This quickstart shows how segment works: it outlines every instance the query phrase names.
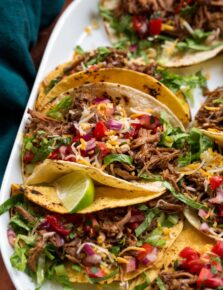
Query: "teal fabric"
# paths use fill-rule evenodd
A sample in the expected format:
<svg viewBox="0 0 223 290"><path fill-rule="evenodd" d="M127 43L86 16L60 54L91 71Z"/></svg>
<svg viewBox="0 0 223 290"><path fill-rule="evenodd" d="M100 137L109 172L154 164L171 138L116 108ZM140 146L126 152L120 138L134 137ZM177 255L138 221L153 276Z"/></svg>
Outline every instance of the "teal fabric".
<svg viewBox="0 0 223 290"><path fill-rule="evenodd" d="M35 76L36 72L29 52L31 48L37 40L39 30L49 25L55 18L64 4L64 0L5 0L0 2L0 182L1 182L9 156L24 109L26 105Z"/></svg>

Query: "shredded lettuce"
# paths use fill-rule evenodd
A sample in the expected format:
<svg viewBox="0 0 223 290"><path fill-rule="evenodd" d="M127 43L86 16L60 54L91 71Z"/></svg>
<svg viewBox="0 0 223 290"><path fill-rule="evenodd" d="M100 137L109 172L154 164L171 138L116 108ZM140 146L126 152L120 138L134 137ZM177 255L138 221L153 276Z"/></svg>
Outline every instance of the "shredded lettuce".
<svg viewBox="0 0 223 290"><path fill-rule="evenodd" d="M11 197L2 204L0 206L0 215L1 215L8 211L17 204L21 202L22 200L23 202L23 196L24 198L23 194L19 194Z"/></svg>
<svg viewBox="0 0 223 290"><path fill-rule="evenodd" d="M164 183L163 181L163 186L169 190L175 198L179 200L190 207L197 210L204 208L206 207L202 204L196 201L195 201L189 197L186 197L188 196L176 192L172 185L169 182L165 181Z"/></svg>
<svg viewBox="0 0 223 290"><path fill-rule="evenodd" d="M160 278L161 277L157 277L155 281L156 281L156 283L160 290L166 290L165 284L163 282Z"/></svg>
<svg viewBox="0 0 223 290"><path fill-rule="evenodd" d="M65 112L71 107L72 103L72 98L71 96L67 96L64 98L56 105L47 112L47 116L48 116L54 119L59 120L63 120L63 113Z"/></svg>
<svg viewBox="0 0 223 290"><path fill-rule="evenodd" d="M26 254L25 256L27 249L24 247L20 247L17 242L15 246L14 252L10 258L11 264L12 266L20 271L25 271L27 262Z"/></svg>
<svg viewBox="0 0 223 290"><path fill-rule="evenodd" d="M141 276L145 277L145 278L144 282L134 287L134 290L143 290L147 288L150 284L151 282L147 273L145 271Z"/></svg>
<svg viewBox="0 0 223 290"><path fill-rule="evenodd" d="M145 219L135 230L136 237L139 237L150 225L152 221L155 216L155 213L153 211L149 211L149 212L146 217Z"/></svg>

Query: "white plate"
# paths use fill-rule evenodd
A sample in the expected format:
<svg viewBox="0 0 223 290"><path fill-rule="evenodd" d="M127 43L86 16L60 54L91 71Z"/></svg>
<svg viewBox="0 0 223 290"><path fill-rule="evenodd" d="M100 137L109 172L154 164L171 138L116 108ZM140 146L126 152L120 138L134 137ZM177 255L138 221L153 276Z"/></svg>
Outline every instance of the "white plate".
<svg viewBox="0 0 223 290"><path fill-rule="evenodd" d="M0 204L10 197L10 187L12 183L22 183L20 156L20 152L23 128L27 120L27 108L32 108L36 99L39 84L46 74L52 70L59 64L67 61L72 55L73 50L76 45L80 45L87 50L94 49L99 46L105 46L110 44L106 36L103 25L98 14L98 0L75 0L66 10L58 22L50 38L35 81L27 106L26 110L21 123L11 154L1 187ZM9 219L8 212L0 217L0 246L4 262L11 278L17 290L34 290L35 286L27 275L12 268L10 261L10 257L13 251L8 242L7 237L7 230ZM220 56L208 62L196 66L192 68L186 68L176 70L181 73L195 72L201 69L210 76L208 83L209 88L213 89L223 84L223 56ZM192 107L192 113L194 114L204 100L197 89L194 104ZM61 289L61 287L48 283L41 288L45 290L52 289ZM97 19L99 25L99 29L92 29L92 19ZM83 287L79 285L74 289L96 289L96 287L88 285ZM86 32L86 28L90 29L90 33ZM116 287L112 289L118 289Z"/></svg>

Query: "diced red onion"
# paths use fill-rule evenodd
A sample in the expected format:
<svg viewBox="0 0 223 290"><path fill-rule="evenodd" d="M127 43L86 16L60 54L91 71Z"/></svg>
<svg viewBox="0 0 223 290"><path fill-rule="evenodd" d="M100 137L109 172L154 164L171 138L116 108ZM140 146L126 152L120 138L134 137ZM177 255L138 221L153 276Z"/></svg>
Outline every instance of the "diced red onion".
<svg viewBox="0 0 223 290"><path fill-rule="evenodd" d="M144 221L145 217L143 213L137 215L131 216L131 218L129 222L131 223L140 222Z"/></svg>
<svg viewBox="0 0 223 290"><path fill-rule="evenodd" d="M96 98L91 102L94 104L98 104L102 102L106 102L106 103L110 102L110 100L105 98Z"/></svg>
<svg viewBox="0 0 223 290"><path fill-rule="evenodd" d="M110 119L107 124L109 128L110 129L119 131L117 130L121 130L123 125L119 122L113 119Z"/></svg>
<svg viewBox="0 0 223 290"><path fill-rule="evenodd" d="M89 255L95 255L95 253L93 249L89 244L85 244L83 248L84 252Z"/></svg>
<svg viewBox="0 0 223 290"><path fill-rule="evenodd" d="M91 140L87 142L86 146L86 150L87 152L92 150L95 149L96 145L95 138L92 138Z"/></svg>
<svg viewBox="0 0 223 290"><path fill-rule="evenodd" d="M153 252L151 252L145 256L145 257L142 261L142 262L144 265L148 265L148 264L153 262L157 259L157 255L158 251L157 248L155 248L151 251Z"/></svg>
<svg viewBox="0 0 223 290"><path fill-rule="evenodd" d="M210 228L208 224L204 222L200 225L200 230L204 232L209 232Z"/></svg>
<svg viewBox="0 0 223 290"><path fill-rule="evenodd" d="M137 45L136 44L132 44L129 48L130 53L131 52L135 52L137 49Z"/></svg>
<svg viewBox="0 0 223 290"><path fill-rule="evenodd" d="M14 247L16 239L16 234L12 228L10 228L7 230L7 234L8 240L10 244L10 245Z"/></svg>
<svg viewBox="0 0 223 290"><path fill-rule="evenodd" d="M100 255L96 254L92 254L94 255L89 255L84 259L84 263L90 265L97 265L101 262L101 258L102 259Z"/></svg>
<svg viewBox="0 0 223 290"><path fill-rule="evenodd" d="M126 265L125 272L127 273L135 271L137 267L137 262L135 257L124 257L127 261L128 259L128 263Z"/></svg>
<svg viewBox="0 0 223 290"><path fill-rule="evenodd" d="M89 133L87 134L86 134L83 136L81 137L86 141L87 141L91 140L92 136L93 135Z"/></svg>
<svg viewBox="0 0 223 290"><path fill-rule="evenodd" d="M63 246L65 242L64 241L63 237L61 237L58 233L57 235L56 233L55 238L56 245L58 248Z"/></svg>
<svg viewBox="0 0 223 290"><path fill-rule="evenodd" d="M209 199L209 202L216 204L222 204L223 202L223 189L219 189L218 191L217 189L216 197Z"/></svg>
<svg viewBox="0 0 223 290"><path fill-rule="evenodd" d="M203 209L199 209L198 214L201 218L205 219L207 215L207 212Z"/></svg>

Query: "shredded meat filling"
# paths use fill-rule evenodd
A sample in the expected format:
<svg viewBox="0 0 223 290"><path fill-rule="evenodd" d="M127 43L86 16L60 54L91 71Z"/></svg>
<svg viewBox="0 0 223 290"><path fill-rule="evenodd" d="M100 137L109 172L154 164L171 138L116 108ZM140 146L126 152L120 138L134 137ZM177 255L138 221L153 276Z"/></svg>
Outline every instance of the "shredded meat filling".
<svg viewBox="0 0 223 290"><path fill-rule="evenodd" d="M211 128L212 129L216 129L222 131L223 129L223 87L221 87L207 94L207 98L205 102L198 112L195 119L196 119L198 126L203 129L207 129Z"/></svg>

